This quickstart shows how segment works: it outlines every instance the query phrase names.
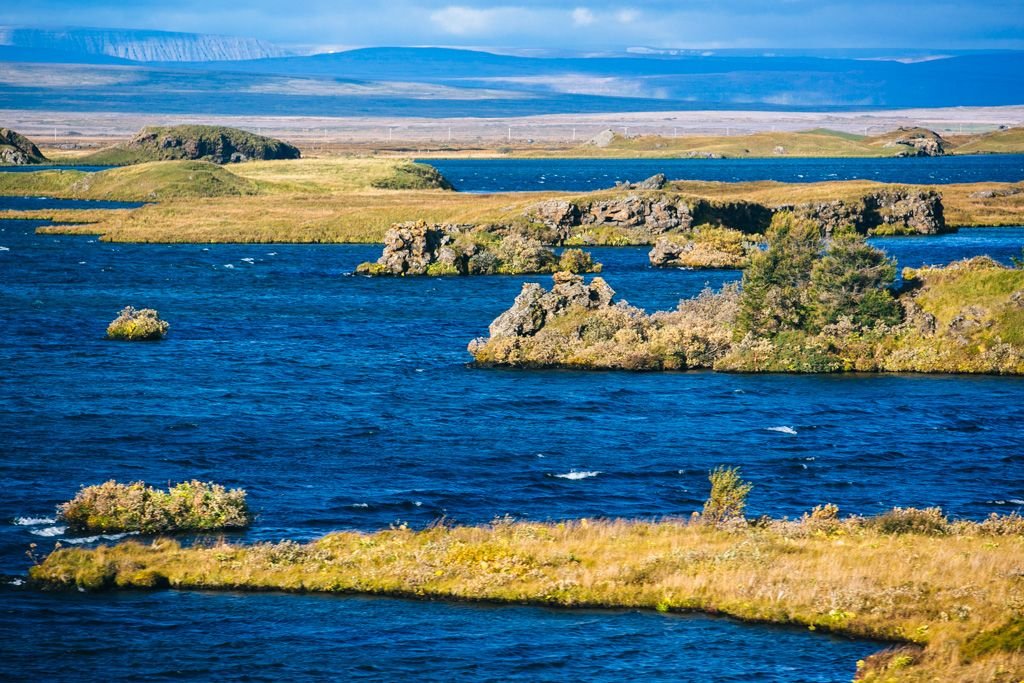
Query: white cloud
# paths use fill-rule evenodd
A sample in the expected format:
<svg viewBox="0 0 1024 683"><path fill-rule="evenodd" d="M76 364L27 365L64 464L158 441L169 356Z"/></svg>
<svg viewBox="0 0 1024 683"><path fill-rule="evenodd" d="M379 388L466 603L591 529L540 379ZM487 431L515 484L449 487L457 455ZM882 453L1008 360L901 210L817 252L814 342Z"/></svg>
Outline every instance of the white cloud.
<svg viewBox="0 0 1024 683"><path fill-rule="evenodd" d="M631 9L624 9L616 12L616 18L620 23L627 24L633 23L635 21L639 18L640 14L637 10Z"/></svg>
<svg viewBox="0 0 1024 683"><path fill-rule="evenodd" d="M488 31L494 26L501 10L489 9L480 9L462 6L449 6L434 12L430 15L431 21L444 31L451 34L462 36L489 32Z"/></svg>
<svg viewBox="0 0 1024 683"><path fill-rule="evenodd" d="M572 19L575 26L588 26L594 23L596 20L594 13L589 8L583 7L577 7L572 12Z"/></svg>

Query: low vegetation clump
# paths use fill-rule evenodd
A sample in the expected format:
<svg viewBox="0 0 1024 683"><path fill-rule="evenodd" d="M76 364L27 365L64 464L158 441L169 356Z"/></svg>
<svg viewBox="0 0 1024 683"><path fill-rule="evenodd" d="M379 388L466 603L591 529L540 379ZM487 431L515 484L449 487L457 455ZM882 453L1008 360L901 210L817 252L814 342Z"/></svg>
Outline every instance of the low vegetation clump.
<svg viewBox="0 0 1024 683"><path fill-rule="evenodd" d="M158 539L150 543L124 542L112 547L56 549L29 572L34 583L46 588L76 587L87 590L168 587L187 589L355 593L575 607L626 607L672 612L697 611L891 641L898 646L849 667L859 681L988 681L1016 683L1024 673L1020 618L1024 600L1020 561L1024 553L1024 524L996 515L984 522L952 521L941 535L916 523L889 525L878 518L840 517L835 505L819 506L799 520L745 519L742 513L748 487L735 470L719 468L711 473L713 491L703 511L688 520L636 521L583 519L556 523L521 522L505 518L484 526L454 527L438 524L416 532L403 524L377 533L336 532L305 544L288 541L242 546L217 542L183 547L173 540ZM896 515L902 519L942 514L903 508Z"/></svg>
<svg viewBox="0 0 1024 683"><path fill-rule="evenodd" d="M763 242L763 237L742 232L738 230L705 224L683 233L670 234L658 239L648 257L653 266L701 269L741 269L746 267Z"/></svg>
<svg viewBox="0 0 1024 683"><path fill-rule="evenodd" d="M820 372L871 371L1024 374L1024 270L1006 267L984 256L940 267L904 270L902 283L897 289L895 263L853 230L835 230L826 239L819 223L782 212L773 218L766 249L755 253L743 275L742 289L734 285L681 302L676 311L649 314L623 303L606 302L599 306L562 306L539 326L492 325L490 337L474 340L469 347L479 365L587 367L643 370L703 368L748 372ZM527 306L522 294L508 314L537 320L536 303Z"/></svg>
<svg viewBox="0 0 1024 683"><path fill-rule="evenodd" d="M452 190L451 184L431 165L416 163L403 163L395 166L391 175L371 182L371 187L378 189L397 190L424 190L435 189Z"/></svg>
<svg viewBox="0 0 1024 683"><path fill-rule="evenodd" d="M594 262L589 253L576 249L566 249L560 256L539 240L517 231L495 230L473 226L428 224L420 222L394 225L385 236L383 254L377 261L359 264L356 273L374 276L426 276L550 273L564 270L572 272L600 272L601 264Z"/></svg>
<svg viewBox="0 0 1024 683"><path fill-rule="evenodd" d="M177 531L202 531L247 527L250 521L245 491L241 489L226 490L222 485L197 481L182 482L162 492L141 482L123 484L112 480L102 484L82 488L74 499L60 506L58 516L74 530L95 532L124 532L159 533Z"/></svg>
<svg viewBox="0 0 1024 683"><path fill-rule="evenodd" d="M153 309L139 309L129 306L121 310L119 316L108 325L107 334L108 339L123 341L156 341L164 338L169 329L170 325L159 317L159 313Z"/></svg>

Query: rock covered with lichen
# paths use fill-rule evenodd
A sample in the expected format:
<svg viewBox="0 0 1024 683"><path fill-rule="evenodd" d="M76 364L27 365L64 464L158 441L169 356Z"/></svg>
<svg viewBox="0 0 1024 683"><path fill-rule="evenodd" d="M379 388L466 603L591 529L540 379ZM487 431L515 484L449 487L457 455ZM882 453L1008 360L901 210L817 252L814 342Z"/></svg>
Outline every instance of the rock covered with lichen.
<svg viewBox="0 0 1024 683"><path fill-rule="evenodd" d="M382 255L376 262L359 264L356 273L374 276L420 276L549 273L561 270L576 272L599 272L601 267L589 254L578 249L565 249L560 256L538 239L504 226L480 226L453 224L431 224L421 221L394 225L386 234Z"/></svg>

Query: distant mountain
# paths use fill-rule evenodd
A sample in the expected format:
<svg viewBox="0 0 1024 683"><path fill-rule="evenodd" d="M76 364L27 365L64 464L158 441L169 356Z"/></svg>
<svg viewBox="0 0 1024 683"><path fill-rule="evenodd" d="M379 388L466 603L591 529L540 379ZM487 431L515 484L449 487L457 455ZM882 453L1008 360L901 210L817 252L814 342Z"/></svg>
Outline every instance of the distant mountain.
<svg viewBox="0 0 1024 683"><path fill-rule="evenodd" d="M144 64L124 58L126 42L101 54L82 51L108 49L103 42L83 44L56 38L45 46L3 46L4 39L26 41L45 32L0 35L0 101L18 102L19 108L39 110L291 115L456 117L689 110L748 110L821 111L1015 105L1024 104L1024 51L958 53L926 60L878 58L877 54L846 51L842 54L804 55L788 51L774 54L728 51L705 54L637 54L595 57L528 57L459 49L380 47L304 56L283 56L223 60L246 52L247 40L194 35L93 30L95 35L134 36L158 35L160 48L135 55L164 61ZM202 53L201 46L217 58L181 62ZM229 55L230 45L240 48Z"/></svg>
<svg viewBox="0 0 1024 683"><path fill-rule="evenodd" d="M287 51L270 43L252 38L186 33L98 28L56 28L52 29L9 27L0 27L0 45L34 51L54 51L91 56L106 56L141 62L210 62L260 59L285 56Z"/></svg>

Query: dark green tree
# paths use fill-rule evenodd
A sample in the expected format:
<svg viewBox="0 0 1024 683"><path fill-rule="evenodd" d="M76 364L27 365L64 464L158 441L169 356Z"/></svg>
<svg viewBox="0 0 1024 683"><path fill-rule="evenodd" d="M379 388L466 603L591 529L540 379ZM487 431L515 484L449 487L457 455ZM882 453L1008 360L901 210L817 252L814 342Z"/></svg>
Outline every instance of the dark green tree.
<svg viewBox="0 0 1024 683"><path fill-rule="evenodd" d="M810 273L808 316L805 329L814 332L845 317L859 327L872 327L879 321L890 325L899 323L902 317L901 308L889 290L896 277L896 264L884 252L867 244L866 239L851 227L833 232L824 255L814 263Z"/></svg>
<svg viewBox="0 0 1024 683"><path fill-rule="evenodd" d="M802 329L811 313L808 295L812 269L822 250L822 233L818 223L808 219L798 218L788 211L775 214L766 235L768 242L767 249L754 255L749 266L744 272L737 329L740 336L750 332L762 337L772 337L782 331Z"/></svg>

